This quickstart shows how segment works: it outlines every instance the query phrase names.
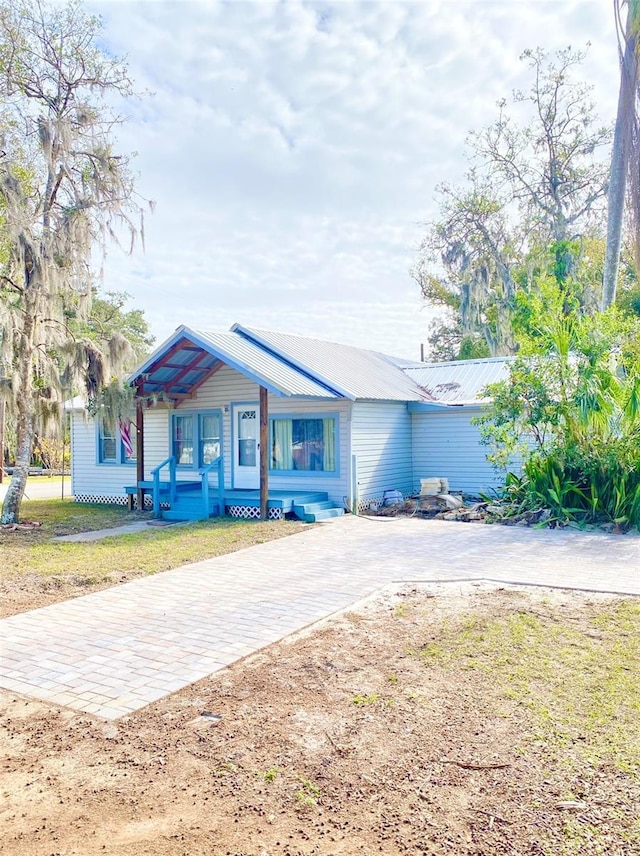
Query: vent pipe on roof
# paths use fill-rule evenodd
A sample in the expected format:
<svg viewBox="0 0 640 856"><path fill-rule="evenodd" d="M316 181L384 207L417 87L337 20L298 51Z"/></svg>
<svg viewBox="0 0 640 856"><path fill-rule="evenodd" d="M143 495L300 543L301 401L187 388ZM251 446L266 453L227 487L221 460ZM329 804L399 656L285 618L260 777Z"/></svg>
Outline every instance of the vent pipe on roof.
<svg viewBox="0 0 640 856"><path fill-rule="evenodd" d="M424 343L420 343L420 362L425 362Z"/></svg>

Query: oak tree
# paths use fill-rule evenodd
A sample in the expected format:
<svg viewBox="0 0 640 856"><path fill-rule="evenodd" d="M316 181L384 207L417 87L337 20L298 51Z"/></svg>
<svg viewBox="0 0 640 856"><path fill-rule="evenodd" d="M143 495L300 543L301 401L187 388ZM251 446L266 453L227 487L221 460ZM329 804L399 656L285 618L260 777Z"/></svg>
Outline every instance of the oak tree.
<svg viewBox="0 0 640 856"><path fill-rule="evenodd" d="M514 91L510 110L505 99L499 103L497 120L468 138L470 167L464 187L440 186L440 218L430 225L412 273L426 302L444 307L459 326L463 344L481 335L491 356L512 353L516 346L509 320L515 294L543 270L571 286L580 260L580 241L596 234L603 213L609 170L601 151L610 143L610 130L599 124L588 86L575 77L586 52L568 49L549 54L540 49L527 51L520 58L527 63L531 80L529 89ZM595 308L594 296L586 293L585 298Z"/></svg>
<svg viewBox="0 0 640 856"><path fill-rule="evenodd" d="M81 384L94 397L132 353L127 339L118 331L102 342L74 332L74 324L89 317L94 285L93 262L109 240L125 235L129 249L141 230L142 208L135 194L129 158L113 149L113 132L120 120L111 105L133 93L126 65L100 48L101 21L86 14L78 0L72 0L66 6L48 5L40 0L0 0L0 225L2 249L0 291L0 356L5 392L14 408L17 440L16 467L2 510L2 523L17 521L27 477L37 419L57 418L61 401Z"/></svg>

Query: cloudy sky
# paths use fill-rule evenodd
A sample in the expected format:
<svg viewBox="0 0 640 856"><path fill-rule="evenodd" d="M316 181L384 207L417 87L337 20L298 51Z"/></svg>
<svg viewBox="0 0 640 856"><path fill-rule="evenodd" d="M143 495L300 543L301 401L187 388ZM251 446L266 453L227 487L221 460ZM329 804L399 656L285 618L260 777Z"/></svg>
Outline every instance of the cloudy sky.
<svg viewBox="0 0 640 856"><path fill-rule="evenodd" d="M421 306L417 288L409 274L426 222L437 214L435 187L441 181L460 182L465 170L465 136L494 119L497 100L525 82L521 51L538 46L550 50L593 43L584 67L603 121L612 121L618 92L617 49L611 2L600 0L427 0L420 2L222 2L98 0L88 8L103 15L107 50L126 56L137 88L154 94L126 106L128 120L120 133L120 147L137 152L138 190L158 205L146 224L146 251L129 257L109 252L104 287L128 291L161 341L181 323L197 328L226 329L234 322L325 338L417 358L433 314Z"/></svg>

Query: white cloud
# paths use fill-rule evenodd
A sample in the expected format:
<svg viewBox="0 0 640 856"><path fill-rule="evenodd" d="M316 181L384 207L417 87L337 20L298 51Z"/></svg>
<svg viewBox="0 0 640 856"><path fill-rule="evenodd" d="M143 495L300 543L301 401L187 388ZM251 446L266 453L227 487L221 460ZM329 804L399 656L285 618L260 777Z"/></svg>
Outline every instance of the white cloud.
<svg viewBox="0 0 640 856"><path fill-rule="evenodd" d="M422 231L420 223L434 215L434 188L441 180L460 181L465 170L464 143L467 132L493 120L496 100L524 82L520 52L538 45L551 49L594 41L584 73L594 84L604 120L612 118L617 88L616 44L611 10L596 0L525 0L332 3L98 2L92 5L104 16L108 49L128 56L131 73L139 88L151 89L155 96L127 104L128 121L120 132L120 146L137 152L141 194L158 202L156 213L147 219L147 254L130 257L109 254L106 283L109 288L126 288L146 313L160 339L180 323L223 328L234 320L325 337L416 356L432 313L421 311L417 288L408 275Z"/></svg>

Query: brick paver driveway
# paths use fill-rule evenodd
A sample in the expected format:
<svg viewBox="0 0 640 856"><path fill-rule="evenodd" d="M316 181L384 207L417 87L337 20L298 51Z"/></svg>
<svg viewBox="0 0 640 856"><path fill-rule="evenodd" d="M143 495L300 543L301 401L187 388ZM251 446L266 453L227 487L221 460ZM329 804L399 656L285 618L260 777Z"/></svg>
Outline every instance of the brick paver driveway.
<svg viewBox="0 0 640 856"><path fill-rule="evenodd" d="M3 642L0 687L114 720L225 666L239 658L346 607L389 583L474 578L640 594L640 537L540 531L518 528L404 519L368 519L349 517L282 539L190 565L0 621Z"/></svg>

